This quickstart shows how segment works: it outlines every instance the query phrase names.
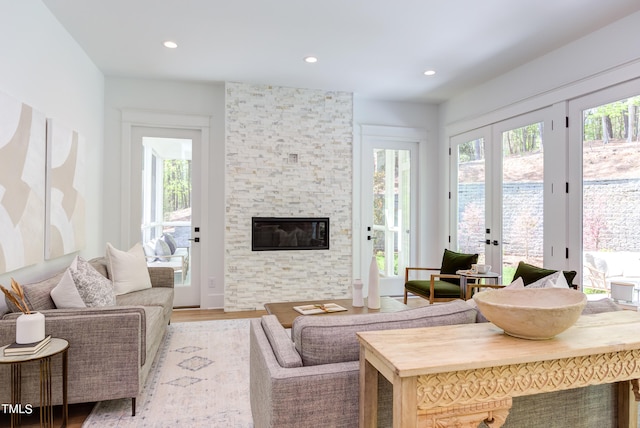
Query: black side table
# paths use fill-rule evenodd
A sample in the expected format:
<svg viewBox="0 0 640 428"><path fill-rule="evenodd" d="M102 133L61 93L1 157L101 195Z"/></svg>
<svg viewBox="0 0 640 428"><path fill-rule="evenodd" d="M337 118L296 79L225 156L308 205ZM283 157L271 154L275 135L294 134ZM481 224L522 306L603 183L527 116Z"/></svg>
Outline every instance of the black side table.
<svg viewBox="0 0 640 428"><path fill-rule="evenodd" d="M39 361L40 367L40 427L53 427L52 382L51 359L54 355L62 354L62 368L63 372L62 387L63 402L62 417L63 419L61 427L66 427L68 420L67 385L67 352L70 344L65 340L57 338L52 338L49 344L35 354L31 355L7 356L4 355L4 349L7 346L0 347L0 364L11 364L11 404L15 406L21 403L21 380L22 364L31 361ZM20 425L20 413L11 413L11 428Z"/></svg>

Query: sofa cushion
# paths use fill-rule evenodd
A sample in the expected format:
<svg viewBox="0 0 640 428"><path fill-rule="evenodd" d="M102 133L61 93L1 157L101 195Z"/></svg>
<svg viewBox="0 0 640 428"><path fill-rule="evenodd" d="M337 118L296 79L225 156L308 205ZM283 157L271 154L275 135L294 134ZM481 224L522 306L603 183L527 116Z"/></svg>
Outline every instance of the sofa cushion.
<svg viewBox="0 0 640 428"><path fill-rule="evenodd" d="M119 306L141 306L145 307L152 306L158 306L163 308L165 319L169 320L170 319L173 306L174 289L167 287L152 287L152 288L129 293L122 295L116 296L116 304Z"/></svg>
<svg viewBox="0 0 640 428"><path fill-rule="evenodd" d="M106 253L107 267L109 276L113 282L114 289L116 295L120 295L135 291L151 288L151 282L144 252L140 243L137 244L127 251L118 250L109 243L107 243Z"/></svg>
<svg viewBox="0 0 640 428"><path fill-rule="evenodd" d="M28 307L31 311L41 311L51 309L55 309L56 307L50 295L51 290L56 287L63 275L64 271L62 271L46 279L36 282L28 284L20 284L22 287L25 295L25 299ZM19 308L5 298L7 306L10 312L20 312Z"/></svg>
<svg viewBox="0 0 640 428"><path fill-rule="evenodd" d="M280 323L275 315L267 315L262 317L261 321L261 325L270 344L274 354L280 366L284 368L294 368L303 366L302 360L295 347L288 333Z"/></svg>
<svg viewBox="0 0 640 428"><path fill-rule="evenodd" d="M364 331L413 328L443 325L466 324L475 322L477 311L467 305L461 299L446 303L426 306L393 313L376 313L357 315L309 316L302 316L295 319L292 328L292 338L305 366L354 361L358 360L360 348L356 333Z"/></svg>
<svg viewBox="0 0 640 428"><path fill-rule="evenodd" d="M110 278L108 274L106 257L99 257L89 260L89 264L99 273L106 278Z"/></svg>
<svg viewBox="0 0 640 428"><path fill-rule="evenodd" d="M434 280L434 295L438 298L460 298L461 290L459 285L442 280ZM405 283L406 290L415 294L428 297L430 294L430 280L410 280Z"/></svg>
<svg viewBox="0 0 640 428"><path fill-rule="evenodd" d="M470 270L472 264L476 264L478 259L478 254L468 254L453 252L445 248L440 271L441 274L455 274L459 270ZM460 279L442 278L442 281L450 282L459 285Z"/></svg>
<svg viewBox="0 0 640 428"><path fill-rule="evenodd" d="M145 320L144 329L141 333L145 335L142 342L144 345L144 358L141 357L141 365L145 364L148 357L155 355L155 350L159 347L166 330L165 327L163 308L156 306L143 307L145 315Z"/></svg>

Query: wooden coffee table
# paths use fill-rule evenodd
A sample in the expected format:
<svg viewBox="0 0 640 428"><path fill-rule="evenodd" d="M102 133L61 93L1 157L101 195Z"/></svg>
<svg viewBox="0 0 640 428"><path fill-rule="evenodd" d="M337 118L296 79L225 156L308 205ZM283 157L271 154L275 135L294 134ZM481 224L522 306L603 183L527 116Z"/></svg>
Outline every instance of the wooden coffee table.
<svg viewBox="0 0 640 428"><path fill-rule="evenodd" d="M381 313L399 312L408 309L408 306L397 300L387 296L380 297L380 309L369 309L366 305L366 301L364 307L352 307L352 299L341 299L319 300L292 302L270 303L265 304L264 306L268 314L275 315L284 328L291 328L294 319L302 315L293 309L294 306L317 304L335 303L347 309L347 311L336 312L323 314L305 315L314 317L321 316L330 316L356 314Z"/></svg>

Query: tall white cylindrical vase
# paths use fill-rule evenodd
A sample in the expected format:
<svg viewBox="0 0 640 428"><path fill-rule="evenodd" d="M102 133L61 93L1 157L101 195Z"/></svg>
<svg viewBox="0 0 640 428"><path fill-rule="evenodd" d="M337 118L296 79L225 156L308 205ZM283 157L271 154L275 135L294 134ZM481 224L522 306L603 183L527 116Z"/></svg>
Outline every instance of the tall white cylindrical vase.
<svg viewBox="0 0 640 428"><path fill-rule="evenodd" d="M373 255L371 263L369 273L369 285L367 303L368 301L368 308L373 309L380 309L380 301L379 278L379 271L375 255Z"/></svg>
<svg viewBox="0 0 640 428"><path fill-rule="evenodd" d="M33 312L29 314L21 314L16 320L16 343L21 344L25 344L37 342L43 340L45 336L45 319L44 315L38 312Z"/></svg>
<svg viewBox="0 0 640 428"><path fill-rule="evenodd" d="M363 290L363 284L361 280L359 279L355 279L353 283L353 297L352 306L355 307L363 307L364 305Z"/></svg>

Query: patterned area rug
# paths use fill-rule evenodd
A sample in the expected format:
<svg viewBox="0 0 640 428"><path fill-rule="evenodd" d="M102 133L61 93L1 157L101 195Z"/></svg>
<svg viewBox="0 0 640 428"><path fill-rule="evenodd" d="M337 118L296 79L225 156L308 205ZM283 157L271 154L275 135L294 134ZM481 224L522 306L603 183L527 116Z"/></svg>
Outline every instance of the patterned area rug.
<svg viewBox="0 0 640 428"><path fill-rule="evenodd" d="M131 417L131 399L112 400L97 403L82 428L127 427L214 427L253 428L249 399L249 319L213 321L174 323L168 326L168 332L155 360L143 391L137 399L136 417Z"/></svg>

